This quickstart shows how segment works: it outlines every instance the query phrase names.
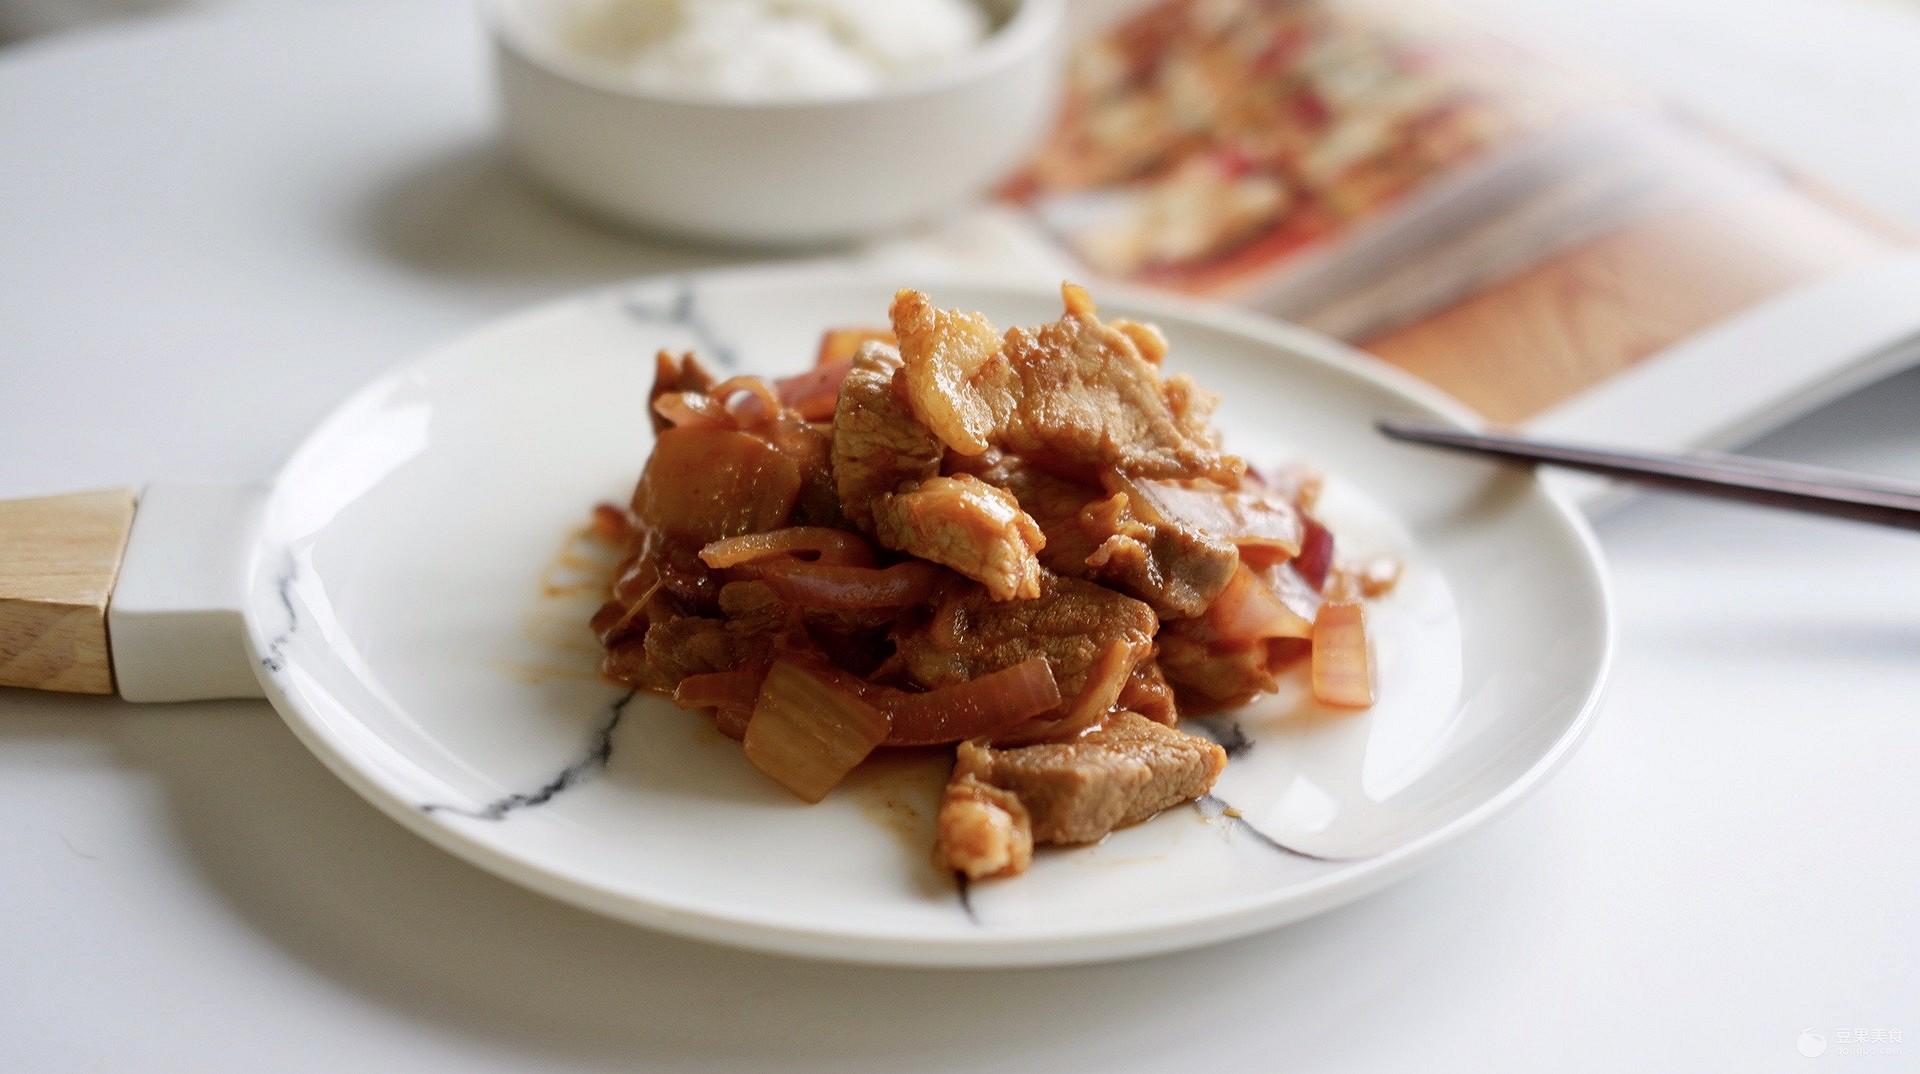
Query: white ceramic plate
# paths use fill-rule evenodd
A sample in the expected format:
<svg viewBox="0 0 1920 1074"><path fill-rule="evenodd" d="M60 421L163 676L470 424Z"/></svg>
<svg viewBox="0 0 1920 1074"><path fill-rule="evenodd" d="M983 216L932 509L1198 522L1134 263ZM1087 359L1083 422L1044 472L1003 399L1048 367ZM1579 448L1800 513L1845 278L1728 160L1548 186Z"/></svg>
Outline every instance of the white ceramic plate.
<svg viewBox="0 0 1920 1074"><path fill-rule="evenodd" d="M247 618L267 693L301 738L362 795L439 845L511 880L616 917L709 940L801 955L877 963L980 966L1061 963L1138 955L1215 941L1296 920L1374 891L1509 805L1568 755L1590 720L1608 660L1611 634L1605 584L1593 541L1577 515L1528 476L1384 442L1370 427L1376 415L1462 416L1436 394L1305 331L1197 306L1104 295L1104 310L1157 320L1174 345L1169 363L1225 396L1217 418L1231 449L1261 463L1304 458L1335 474L1325 510L1347 553L1392 553L1408 564L1402 585L1373 609L1380 704L1362 715L1318 711L1298 685L1205 728L1241 742L1208 807L1181 807L1089 848L1042 851L1028 875L959 892L931 863L932 815L945 766L933 756L873 763L819 806L804 806L762 777L703 719L596 679L597 648L585 625L596 595L569 587L581 567L566 542L596 500L624 500L650 447L645 400L656 347L693 348L725 369L777 373L806 367L823 325L880 322L897 285L923 286L942 304L985 310L1001 325L1056 318L1060 300L1049 290L805 267L660 280L551 305L501 323L389 373L343 404L299 449L274 485L249 570Z"/></svg>

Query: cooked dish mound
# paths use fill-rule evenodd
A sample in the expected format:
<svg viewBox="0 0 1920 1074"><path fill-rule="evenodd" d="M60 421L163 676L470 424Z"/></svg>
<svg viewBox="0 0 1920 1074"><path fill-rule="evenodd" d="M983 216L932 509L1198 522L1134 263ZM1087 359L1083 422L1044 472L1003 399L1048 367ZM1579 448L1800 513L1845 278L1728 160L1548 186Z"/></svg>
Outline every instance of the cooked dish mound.
<svg viewBox="0 0 1920 1074"><path fill-rule="evenodd" d="M937 857L972 879L1023 872L1037 844L1085 844L1208 792L1227 760L1215 742L1176 730L1180 715L1234 707L1275 688L1281 671L1306 660L1315 696L1328 705L1365 706L1373 701L1362 599L1392 584L1391 569L1335 567L1333 535L1312 516L1319 480L1301 469L1263 475L1223 450L1207 419L1214 400L1185 377L1162 375L1167 342L1151 324L1100 320L1086 291L1068 283L1061 320L1000 333L980 314L941 309L918 290L895 295L890 330L842 328L826 332L813 370L773 382L746 375L717 382L692 355L659 354L650 410L657 440L627 509L602 506L599 528L626 548L610 597L594 619L609 676L709 715L762 772L806 801L818 801L877 748L953 748L956 764L939 813Z"/></svg>

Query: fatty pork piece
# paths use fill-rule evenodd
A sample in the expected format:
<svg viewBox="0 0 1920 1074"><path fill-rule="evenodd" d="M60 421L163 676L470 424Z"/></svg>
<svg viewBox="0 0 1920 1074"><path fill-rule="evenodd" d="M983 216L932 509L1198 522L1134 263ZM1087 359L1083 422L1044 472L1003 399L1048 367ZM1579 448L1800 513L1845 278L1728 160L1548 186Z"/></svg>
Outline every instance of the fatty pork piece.
<svg viewBox="0 0 1920 1074"><path fill-rule="evenodd" d="M880 544L950 568L984 586L995 601L1039 597L1041 568L1035 552L1045 543L1041 530L1009 492L964 474L932 478L883 497L874 506L875 534Z"/></svg>
<svg viewBox="0 0 1920 1074"><path fill-rule="evenodd" d="M885 343L869 342L859 350L841 392L834 425L832 455L834 480L844 514L886 547L945 566L984 585L996 601L1037 596L1041 569L1035 555L1044 538L1009 493L968 476L938 476L944 447L911 412L902 393L899 355Z"/></svg>
<svg viewBox="0 0 1920 1074"><path fill-rule="evenodd" d="M904 486L938 476L944 449L936 437L913 414L897 381L903 364L897 350L883 343L870 341L859 348L840 392L833 424L831 462L834 482L845 516L861 529L871 534L874 524L874 507L881 498Z"/></svg>
<svg viewBox="0 0 1920 1074"><path fill-rule="evenodd" d="M1182 733L1132 712L1118 712L1097 730L1071 740L1000 749L975 741L961 743L938 817L937 856L946 866L973 879L1018 874L1029 865L1034 844L1085 844L1208 792L1226 764L1225 752L1215 743Z"/></svg>
<svg viewBox="0 0 1920 1074"><path fill-rule="evenodd" d="M1142 326L1103 325L1087 292L1074 284L1062 285L1066 310L1061 320L1032 329L1016 328L999 337L983 315L936 308L926 294L908 288L897 293L890 312L903 361L907 398L915 416L949 448L963 455L979 455L994 446L1027 457L1053 470L1088 479L1109 468L1134 477L1237 479L1245 463L1221 452L1207 423L1211 399L1182 377L1163 379L1154 363L1165 343Z"/></svg>

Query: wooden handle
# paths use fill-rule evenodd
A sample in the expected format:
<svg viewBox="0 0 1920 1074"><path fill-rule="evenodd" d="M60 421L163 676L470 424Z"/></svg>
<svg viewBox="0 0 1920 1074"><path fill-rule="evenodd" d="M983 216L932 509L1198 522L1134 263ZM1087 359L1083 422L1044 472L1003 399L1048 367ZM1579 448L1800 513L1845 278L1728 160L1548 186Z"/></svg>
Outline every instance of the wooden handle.
<svg viewBox="0 0 1920 1074"><path fill-rule="evenodd" d="M133 522L135 499L132 489L113 489L67 495L0 502L0 685L73 693L108 694L115 692L105 616Z"/></svg>

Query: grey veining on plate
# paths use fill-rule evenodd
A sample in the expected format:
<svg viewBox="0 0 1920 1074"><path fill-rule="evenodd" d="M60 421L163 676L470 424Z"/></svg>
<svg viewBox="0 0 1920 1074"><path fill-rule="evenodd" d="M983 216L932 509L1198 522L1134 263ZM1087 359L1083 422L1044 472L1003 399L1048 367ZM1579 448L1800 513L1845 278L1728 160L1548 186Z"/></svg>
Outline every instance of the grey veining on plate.
<svg viewBox="0 0 1920 1074"><path fill-rule="evenodd" d="M1198 727L1222 748L1229 761L1251 751L1254 745L1253 739L1248 736L1238 720L1216 716L1183 717L1184 722Z"/></svg>
<svg viewBox="0 0 1920 1074"><path fill-rule="evenodd" d="M1264 847L1290 855L1314 861L1343 861L1360 860L1366 856L1336 857L1312 853L1288 845L1245 819L1239 810L1213 793L1206 793L1191 804L1208 820L1225 817L1231 827L1243 829ZM1225 717L1187 717L1183 722L1195 726L1222 748L1230 762L1252 751L1255 742L1245 731L1239 721Z"/></svg>
<svg viewBox="0 0 1920 1074"><path fill-rule="evenodd" d="M1292 856L1314 861L1326 862L1362 860L1370 855L1339 857L1317 854L1298 849L1280 841L1259 827L1246 820L1239 810L1210 792L1194 800L1192 805L1204 817L1210 820L1225 818L1231 828L1237 828L1245 831L1264 847Z"/></svg>
<svg viewBox="0 0 1920 1074"><path fill-rule="evenodd" d="M445 803L423 803L417 807L425 814L448 813L480 820L499 821L522 809L543 805L607 766L614 749L613 737L624 717L626 708L639 691L630 691L610 703L607 714L593 735L586 754L570 763L533 791L509 793L477 808ZM702 312L692 281L680 276L672 281L673 293L663 304L652 301L644 294L657 291L658 287L642 287L626 293L620 306L624 312L641 324L679 328L694 337L696 354L728 370L736 365L735 349L724 341Z"/></svg>
<svg viewBox="0 0 1920 1074"><path fill-rule="evenodd" d="M710 360L722 369L735 370L737 362L735 349L721 338L718 332L703 314L692 281L680 276L673 281L673 296L662 305L650 301L646 294L659 290L657 286L637 289L628 293L621 305L625 312L642 323L682 328L694 338L696 357Z"/></svg>
<svg viewBox="0 0 1920 1074"><path fill-rule="evenodd" d="M421 812L429 814L445 812L480 820L500 821L518 810L542 805L606 767L612 756L615 734L623 719L627 707L637 694L638 690L631 690L610 703L607 714L595 731L585 754L561 769L558 773L531 792L515 792L500 797L477 809L445 803L428 803L418 806Z"/></svg>
<svg viewBox="0 0 1920 1074"><path fill-rule="evenodd" d="M282 631L270 638L260 659L262 667L270 673L278 673L285 666L284 649L298 628L300 621L292 597L292 589L298 579L298 563L290 548L283 553L285 564L275 580L275 589L286 616L286 626Z"/></svg>
<svg viewBox="0 0 1920 1074"><path fill-rule="evenodd" d="M979 927L982 923L972 899L971 882L967 875L956 871L953 875L955 884L958 903L963 912L971 924Z"/></svg>

